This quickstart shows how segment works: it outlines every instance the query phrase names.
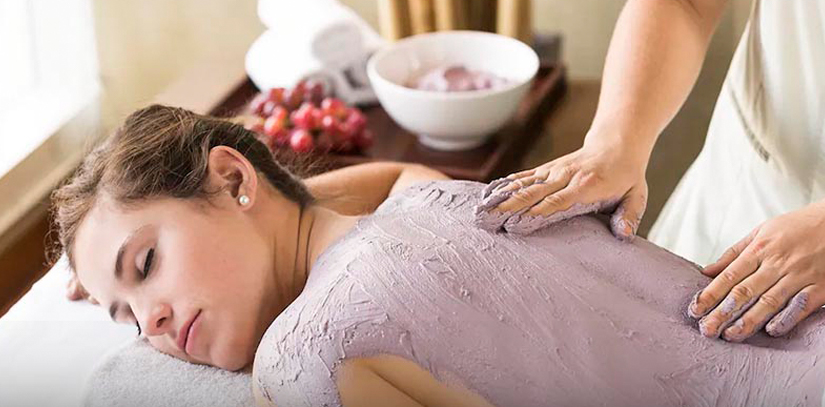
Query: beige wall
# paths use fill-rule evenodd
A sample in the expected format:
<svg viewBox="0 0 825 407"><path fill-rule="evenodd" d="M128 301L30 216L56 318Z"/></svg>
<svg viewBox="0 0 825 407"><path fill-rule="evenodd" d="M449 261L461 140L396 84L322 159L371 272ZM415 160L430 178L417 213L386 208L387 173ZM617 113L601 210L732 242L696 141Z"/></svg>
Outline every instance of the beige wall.
<svg viewBox="0 0 825 407"><path fill-rule="evenodd" d="M246 49L263 30L256 13L256 0L93 0L102 81L113 110L124 114L150 101L167 86L199 61L208 60L242 61Z"/></svg>
<svg viewBox="0 0 825 407"><path fill-rule="evenodd" d="M95 12L101 70L104 84L125 96L112 101L127 110L136 103L145 102L197 61L218 56L225 58L241 58L248 46L263 29L256 16L256 0L93 0ZM534 0L534 25L538 31L561 33L564 37L563 58L568 65L571 79L598 79L601 75L605 55L615 22L625 1L617 0ZM717 72L724 72L748 13L750 0L733 0L712 43L705 69ZM373 25L377 26L376 0L343 0Z"/></svg>
<svg viewBox="0 0 825 407"><path fill-rule="evenodd" d="M617 0L534 0L534 10L535 28L539 31L560 32L564 39L563 57L569 66L572 78L583 79L598 79L601 75L605 56L615 23L625 2ZM732 0L712 42L708 60L710 64L704 68L725 70L737 40L744 26L750 7L750 0Z"/></svg>
<svg viewBox="0 0 825 407"><path fill-rule="evenodd" d="M601 75L604 59L616 20L625 2L624 0L533 0L534 27L539 32L560 32L564 38L563 57L568 65L571 79L598 79ZM730 5L711 46L709 57L710 65L706 65L706 69L725 70L737 40L745 24L750 8L751 0L730 0ZM342 0L377 28L376 0Z"/></svg>

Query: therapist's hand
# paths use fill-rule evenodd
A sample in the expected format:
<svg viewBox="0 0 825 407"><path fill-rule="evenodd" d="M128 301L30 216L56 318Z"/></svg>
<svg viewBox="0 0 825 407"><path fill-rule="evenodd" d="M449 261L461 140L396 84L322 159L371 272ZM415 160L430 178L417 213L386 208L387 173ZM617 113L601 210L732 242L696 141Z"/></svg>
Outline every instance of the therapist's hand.
<svg viewBox="0 0 825 407"><path fill-rule="evenodd" d="M576 151L530 170L509 175L508 178L519 180L502 187L503 191L518 190L508 199L499 204L493 211L508 212L517 212L528 207L526 215L547 216L567 209L576 204L596 204L598 208L612 210L611 229L616 236L622 239L630 239L635 235L646 207L648 189L645 177L648 156L612 144L586 141L584 146Z"/></svg>
<svg viewBox="0 0 825 407"><path fill-rule="evenodd" d="M825 304L825 202L817 202L797 211L780 216L763 223L742 240L726 251L717 262L707 266L702 272L714 279L694 300L689 306L688 313L695 318L702 318L699 323L701 334L710 337L722 336L726 340L737 342L744 340L763 328L772 336L781 336L789 332L795 325Z"/></svg>

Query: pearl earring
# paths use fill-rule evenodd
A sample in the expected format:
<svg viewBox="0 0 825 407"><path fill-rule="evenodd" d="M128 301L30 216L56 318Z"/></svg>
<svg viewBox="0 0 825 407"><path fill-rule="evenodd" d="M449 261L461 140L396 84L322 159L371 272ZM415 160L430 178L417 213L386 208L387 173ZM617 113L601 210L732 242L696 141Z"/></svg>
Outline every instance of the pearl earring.
<svg viewBox="0 0 825 407"><path fill-rule="evenodd" d="M242 195L239 197L239 201L240 205L244 206L248 204L250 200L248 196L244 195Z"/></svg>

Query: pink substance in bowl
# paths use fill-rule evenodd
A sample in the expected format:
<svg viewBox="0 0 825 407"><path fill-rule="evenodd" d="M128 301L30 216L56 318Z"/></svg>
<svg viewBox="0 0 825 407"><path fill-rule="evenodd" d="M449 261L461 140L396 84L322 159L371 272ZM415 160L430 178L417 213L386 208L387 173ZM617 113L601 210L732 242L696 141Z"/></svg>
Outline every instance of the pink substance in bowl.
<svg viewBox="0 0 825 407"><path fill-rule="evenodd" d="M487 72L468 70L464 65L451 65L433 69L414 79L407 84L407 87L420 90L445 92L468 91L500 88L508 84L510 81Z"/></svg>

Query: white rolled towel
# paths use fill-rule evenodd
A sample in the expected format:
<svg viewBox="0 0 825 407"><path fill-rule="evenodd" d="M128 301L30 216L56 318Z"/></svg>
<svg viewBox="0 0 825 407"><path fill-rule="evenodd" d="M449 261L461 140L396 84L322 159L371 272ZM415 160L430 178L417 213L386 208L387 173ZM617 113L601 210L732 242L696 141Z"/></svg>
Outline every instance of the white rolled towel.
<svg viewBox="0 0 825 407"><path fill-rule="evenodd" d="M331 74L318 59L313 56L309 50L289 41L288 36L269 30L261 35L251 46L247 53L245 62L247 74L255 85L260 89L267 89L275 87L292 88L301 80L313 79L322 81L327 89L334 89L334 83Z"/></svg>
<svg viewBox="0 0 825 407"><path fill-rule="evenodd" d="M304 0L296 1L274 0L260 0L258 4L259 17L269 30L279 35L283 35L296 46L309 49L314 56L325 66L331 69L345 68L355 63L366 54L370 54L383 45L384 41L376 31L350 8L342 4L337 0Z"/></svg>

